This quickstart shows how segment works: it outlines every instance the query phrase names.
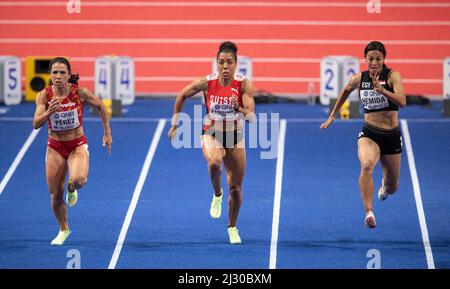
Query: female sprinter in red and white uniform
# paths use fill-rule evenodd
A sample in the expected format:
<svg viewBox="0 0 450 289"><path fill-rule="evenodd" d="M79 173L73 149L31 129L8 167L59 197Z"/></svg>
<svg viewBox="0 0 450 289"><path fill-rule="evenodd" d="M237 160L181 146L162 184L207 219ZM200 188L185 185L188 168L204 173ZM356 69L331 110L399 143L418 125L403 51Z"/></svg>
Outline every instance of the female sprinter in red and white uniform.
<svg viewBox="0 0 450 289"><path fill-rule="evenodd" d="M229 218L228 229L230 244L240 244L241 240L236 225L238 216L242 201L242 184L245 170L246 158L243 131L243 119L252 120L254 117L254 110L253 87L251 81L244 77L235 74L237 63L237 46L231 42L224 42L220 46L217 56L217 73L196 80L181 90L176 98L172 120L172 125L168 133L170 140L175 136L178 120L178 115L181 111L185 100L201 91L204 93L207 112L207 120L203 127L202 134L202 151L207 162L210 177L214 191L210 212L211 218L219 218L221 214L221 208L223 192L221 182L222 162L225 168L229 190L229 210L228 214Z"/></svg>
<svg viewBox="0 0 450 289"><path fill-rule="evenodd" d="M68 192L65 200L69 206L74 206L78 199L77 190L86 184L89 168L89 158L87 141L82 127L83 107L83 101L88 103L99 110L104 129L103 146L107 145L110 154L112 141L108 116L106 108L102 101L88 90L77 86L78 75L71 75L71 66L68 60L60 56L51 60L49 67L52 85L37 94L36 101L36 108L33 123L35 129L41 127L48 121L48 138L46 156L46 178L48 189L51 195L51 205L59 226L59 234L52 240L51 245L62 245L70 234L67 218L67 210L63 198L66 176L69 171Z"/></svg>

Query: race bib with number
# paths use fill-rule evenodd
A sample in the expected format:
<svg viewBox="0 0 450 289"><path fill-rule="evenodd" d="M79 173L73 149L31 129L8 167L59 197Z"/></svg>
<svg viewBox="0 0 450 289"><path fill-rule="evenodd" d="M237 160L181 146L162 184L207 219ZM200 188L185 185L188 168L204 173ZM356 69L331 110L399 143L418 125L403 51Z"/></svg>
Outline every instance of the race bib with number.
<svg viewBox="0 0 450 289"><path fill-rule="evenodd" d="M213 117L211 118L218 121L221 120L226 121L230 121L235 120L235 110L232 104L222 104L211 102L210 105L210 115Z"/></svg>
<svg viewBox="0 0 450 289"><path fill-rule="evenodd" d="M51 115L50 119L52 127L52 130L57 131L61 131L73 129L77 128L80 125L78 116L78 112L77 108L72 110L60 112L56 112Z"/></svg>
<svg viewBox="0 0 450 289"><path fill-rule="evenodd" d="M368 110L375 110L382 109L390 106L387 98L384 95L373 90L361 90L360 93L360 97L365 109Z"/></svg>

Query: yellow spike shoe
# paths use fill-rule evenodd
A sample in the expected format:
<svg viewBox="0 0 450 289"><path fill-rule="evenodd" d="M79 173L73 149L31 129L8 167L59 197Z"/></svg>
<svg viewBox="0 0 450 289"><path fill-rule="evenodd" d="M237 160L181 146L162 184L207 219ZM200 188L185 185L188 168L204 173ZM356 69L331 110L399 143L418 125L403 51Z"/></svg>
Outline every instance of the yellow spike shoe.
<svg viewBox="0 0 450 289"><path fill-rule="evenodd" d="M62 230L60 230L57 236L51 241L51 245L54 246L59 246L63 245L66 240L71 233L70 229L69 229L61 231Z"/></svg>
<svg viewBox="0 0 450 289"><path fill-rule="evenodd" d="M77 190L72 191L74 192L67 192L66 197L66 203L70 206L68 207L73 207L77 202L78 198L77 194Z"/></svg>
<svg viewBox="0 0 450 289"><path fill-rule="evenodd" d="M216 219L220 218L221 214L222 199L223 195L223 190L221 190L222 193L220 197L217 197L214 193L213 198L211 204L210 210L210 214L212 218Z"/></svg>
<svg viewBox="0 0 450 289"><path fill-rule="evenodd" d="M228 231L229 236L230 244L241 244L241 239L239 235L238 230L236 227L230 227L229 226Z"/></svg>

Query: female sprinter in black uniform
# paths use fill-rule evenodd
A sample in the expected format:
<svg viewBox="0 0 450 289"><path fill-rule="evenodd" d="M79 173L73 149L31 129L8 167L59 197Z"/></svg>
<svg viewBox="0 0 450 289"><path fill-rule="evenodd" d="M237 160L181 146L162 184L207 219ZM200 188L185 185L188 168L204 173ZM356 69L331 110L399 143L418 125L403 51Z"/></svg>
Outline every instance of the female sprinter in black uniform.
<svg viewBox="0 0 450 289"><path fill-rule="evenodd" d="M375 166L380 159L383 173L382 183L378 191L378 198L382 201L397 191L399 184L402 146L401 133L398 122L398 107L406 106L406 99L400 73L386 67L385 63L386 51L384 45L377 41L371 41L364 50L365 59L369 70L354 75L340 94L334 107L327 121L321 124L320 129L327 128L334 120L336 114L354 89L358 88L360 98L365 110L364 125L358 137L358 155L361 166L359 181L359 188L365 210L365 224L370 228L376 228L376 223L372 205L373 201L374 185L372 174Z"/></svg>

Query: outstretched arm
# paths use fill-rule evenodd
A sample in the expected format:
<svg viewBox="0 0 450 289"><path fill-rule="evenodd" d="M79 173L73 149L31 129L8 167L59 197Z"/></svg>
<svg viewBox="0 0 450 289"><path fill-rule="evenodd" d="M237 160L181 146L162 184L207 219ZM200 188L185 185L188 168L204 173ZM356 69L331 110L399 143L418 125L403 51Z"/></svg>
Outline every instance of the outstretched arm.
<svg viewBox="0 0 450 289"><path fill-rule="evenodd" d="M345 102L352 91L357 88L360 82L361 78L361 74L360 73L358 74L354 74L351 78L346 86L341 92L337 100L335 105L326 121L320 125L320 129L322 129L326 128L331 125L335 118L337 113Z"/></svg>
<svg viewBox="0 0 450 289"><path fill-rule="evenodd" d="M182 110L186 98L191 97L198 93L198 92L203 91L207 89L207 81L205 77L197 79L190 84L185 87L177 94L174 106L173 115L171 121L171 126L168 133L169 138L172 139L175 135L175 131L177 127L178 119L178 115Z"/></svg>
<svg viewBox="0 0 450 289"><path fill-rule="evenodd" d="M79 95L82 100L86 102L99 111L102 121L104 129L104 133L102 146L107 145L108 153L111 154L112 139L110 126L108 113L105 105L99 97L95 96L92 92L85 88L79 88Z"/></svg>

